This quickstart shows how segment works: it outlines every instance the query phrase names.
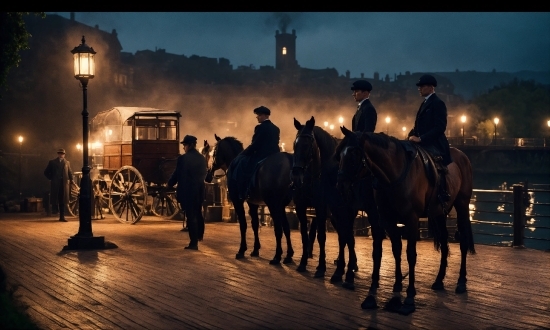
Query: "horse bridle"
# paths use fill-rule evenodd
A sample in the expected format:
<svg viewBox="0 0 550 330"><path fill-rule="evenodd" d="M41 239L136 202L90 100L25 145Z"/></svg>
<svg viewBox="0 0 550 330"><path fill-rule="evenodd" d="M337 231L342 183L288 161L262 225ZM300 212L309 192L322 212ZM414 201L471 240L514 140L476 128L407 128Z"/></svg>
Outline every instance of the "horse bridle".
<svg viewBox="0 0 550 330"><path fill-rule="evenodd" d="M307 173L306 172L309 167L309 166L313 160L313 142L311 148L309 148L309 154L307 155L309 159L308 163L303 166L297 166L294 162L294 156L293 159L293 163L292 172L296 169L300 170L304 173ZM310 139L315 142L315 138L313 134L313 133L302 133L298 135L297 136L295 140L294 145L295 147L297 140L301 137ZM317 174L320 176L320 173Z"/></svg>

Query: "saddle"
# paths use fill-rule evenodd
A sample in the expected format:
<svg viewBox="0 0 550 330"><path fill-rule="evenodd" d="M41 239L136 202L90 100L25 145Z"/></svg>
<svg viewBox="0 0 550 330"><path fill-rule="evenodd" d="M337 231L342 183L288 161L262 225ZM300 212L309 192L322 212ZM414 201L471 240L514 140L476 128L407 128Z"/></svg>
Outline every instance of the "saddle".
<svg viewBox="0 0 550 330"><path fill-rule="evenodd" d="M237 193L240 199L247 199L249 196L249 192L255 188L255 182L254 178L256 173L267 157L261 160L255 164L250 164L250 159L246 156L239 156L230 164L231 170L231 176L229 179L236 183L233 187L237 188Z"/></svg>

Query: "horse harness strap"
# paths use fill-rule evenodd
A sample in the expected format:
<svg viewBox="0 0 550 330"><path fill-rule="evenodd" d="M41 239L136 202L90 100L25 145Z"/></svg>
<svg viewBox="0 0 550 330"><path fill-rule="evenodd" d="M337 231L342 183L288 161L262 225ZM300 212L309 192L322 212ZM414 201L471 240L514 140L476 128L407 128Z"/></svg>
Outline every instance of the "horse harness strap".
<svg viewBox="0 0 550 330"><path fill-rule="evenodd" d="M299 169L303 171L305 175L306 172L307 173L308 164L304 166L296 166L293 162L293 169ZM311 176L313 180L320 180L321 174L321 170L320 170L316 172L318 173L310 173ZM309 134L305 133L301 133L298 137L303 137L310 138L313 140L315 140L313 133ZM292 174L293 173L289 174L292 175Z"/></svg>

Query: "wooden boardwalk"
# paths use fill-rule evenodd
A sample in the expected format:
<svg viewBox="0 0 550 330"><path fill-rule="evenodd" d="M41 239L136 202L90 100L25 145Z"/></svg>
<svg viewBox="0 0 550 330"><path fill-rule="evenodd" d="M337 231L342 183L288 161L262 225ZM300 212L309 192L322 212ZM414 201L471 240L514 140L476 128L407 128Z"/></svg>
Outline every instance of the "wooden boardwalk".
<svg viewBox="0 0 550 330"><path fill-rule="evenodd" d="M9 285L16 288L15 296L28 307L29 314L44 329L462 329L550 329L550 253L536 250L476 245L477 254L468 257L468 293L460 295L453 293L458 274L460 253L457 244L452 243L445 292L434 292L430 288L438 268L439 256L429 241L418 242L416 313L404 316L381 309L367 311L360 308L370 283L372 240L368 237L356 237L359 265L354 292L328 282L335 267L332 262L337 253L337 239L335 233L327 233L328 272L324 279L313 278L317 259L310 260L309 272L299 273L295 270L301 254L299 231L292 230L296 264L273 266L267 262L274 256L274 233L271 227L262 227L261 236L262 248L259 258L234 259L239 240L238 225L234 223L206 223L205 241L200 243L198 251L183 250L188 241L188 234L180 231L182 222L146 218L135 225L122 224L111 218L93 221L93 233L119 246L114 249L82 251L62 251L69 237L78 231L78 219L72 218L65 224L37 213L0 213L0 264L6 273ZM394 264L389 242L385 239L379 304L391 298ZM253 244L249 227L249 247Z"/></svg>

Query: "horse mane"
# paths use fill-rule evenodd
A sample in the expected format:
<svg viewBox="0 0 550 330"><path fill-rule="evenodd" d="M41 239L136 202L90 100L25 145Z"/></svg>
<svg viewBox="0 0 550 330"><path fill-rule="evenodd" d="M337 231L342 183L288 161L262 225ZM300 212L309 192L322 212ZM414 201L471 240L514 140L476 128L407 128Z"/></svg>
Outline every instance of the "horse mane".
<svg viewBox="0 0 550 330"><path fill-rule="evenodd" d="M387 135L383 132L379 133L375 133L367 132L361 134L360 138L363 139L369 140L372 144L376 146L384 149L388 149L390 145L390 143L393 143L397 145L400 145L400 140L392 136Z"/></svg>
<svg viewBox="0 0 550 330"><path fill-rule="evenodd" d="M321 154L322 160L323 161L332 157L335 149L338 144L338 139L320 127L315 125L313 128L313 133Z"/></svg>
<svg viewBox="0 0 550 330"><path fill-rule="evenodd" d="M343 149L347 146L357 146L362 134L361 132L354 132L354 134L349 136L344 136L344 138L340 141L336 147L334 154L333 159L338 162L340 161L340 155Z"/></svg>
<svg viewBox="0 0 550 330"><path fill-rule="evenodd" d="M243 143L236 138L231 136L227 136L218 142L224 141L228 143L230 146L235 155L240 153L240 152L244 150Z"/></svg>

